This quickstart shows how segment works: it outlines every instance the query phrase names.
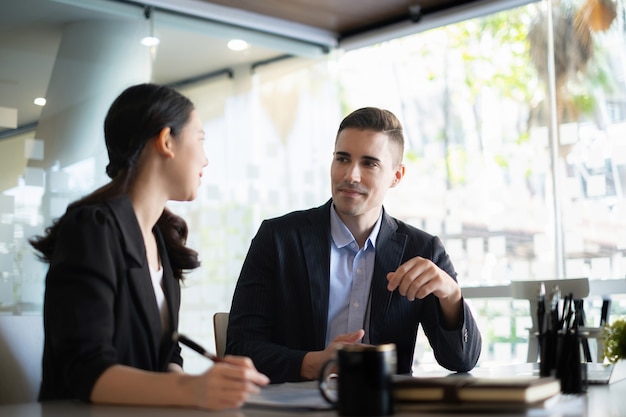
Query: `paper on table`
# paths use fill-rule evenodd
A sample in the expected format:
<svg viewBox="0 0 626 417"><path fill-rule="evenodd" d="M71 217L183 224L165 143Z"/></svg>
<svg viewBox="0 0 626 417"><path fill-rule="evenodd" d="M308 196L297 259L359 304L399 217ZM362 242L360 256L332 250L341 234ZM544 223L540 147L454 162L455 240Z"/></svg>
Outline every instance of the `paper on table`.
<svg viewBox="0 0 626 417"><path fill-rule="evenodd" d="M300 382L277 384L267 386L262 388L259 394L250 396L245 406L250 407L275 408L288 409L315 410L327 410L334 407L324 399L319 391L317 381L309 381L305 382Z"/></svg>

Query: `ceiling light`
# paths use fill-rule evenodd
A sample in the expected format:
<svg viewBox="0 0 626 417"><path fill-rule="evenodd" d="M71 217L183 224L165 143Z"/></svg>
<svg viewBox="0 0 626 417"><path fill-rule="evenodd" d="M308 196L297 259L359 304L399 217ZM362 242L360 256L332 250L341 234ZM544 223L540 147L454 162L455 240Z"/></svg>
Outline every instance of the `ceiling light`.
<svg viewBox="0 0 626 417"><path fill-rule="evenodd" d="M147 36L143 38L142 37L141 44L148 47L151 47L159 45L160 42L159 38L152 36Z"/></svg>
<svg viewBox="0 0 626 417"><path fill-rule="evenodd" d="M245 50L249 48L249 44L245 41L240 39L231 39L227 44L227 45L230 50L237 51L241 51Z"/></svg>
<svg viewBox="0 0 626 417"><path fill-rule="evenodd" d="M42 97L38 97L34 99L34 104L40 106L45 106L46 102L46 99Z"/></svg>
<svg viewBox="0 0 626 417"><path fill-rule="evenodd" d="M154 24L153 11L151 7L144 7L144 15L149 24L149 35L141 39L141 44L148 47L156 47L160 42L159 38L156 37L154 33ZM153 50L152 52L154 53L157 51Z"/></svg>

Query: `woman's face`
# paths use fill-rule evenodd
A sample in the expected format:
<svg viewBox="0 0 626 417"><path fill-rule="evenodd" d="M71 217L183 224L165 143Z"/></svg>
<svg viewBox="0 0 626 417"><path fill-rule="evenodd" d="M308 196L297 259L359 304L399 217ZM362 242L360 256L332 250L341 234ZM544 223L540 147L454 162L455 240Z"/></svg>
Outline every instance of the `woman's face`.
<svg viewBox="0 0 626 417"><path fill-rule="evenodd" d="M188 121L183 128L173 140L173 148L174 156L167 176L171 179L171 191L170 199L180 201L189 201L195 199L201 180L203 168L208 165L208 161L204 151L203 143L205 135L200 117L194 109L191 113Z"/></svg>

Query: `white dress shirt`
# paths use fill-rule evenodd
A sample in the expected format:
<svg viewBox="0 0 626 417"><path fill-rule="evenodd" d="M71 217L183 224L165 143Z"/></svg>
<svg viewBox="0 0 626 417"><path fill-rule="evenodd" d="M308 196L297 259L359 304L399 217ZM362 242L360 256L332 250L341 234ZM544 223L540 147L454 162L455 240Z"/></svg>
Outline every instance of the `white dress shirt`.
<svg viewBox="0 0 626 417"><path fill-rule="evenodd" d="M352 234L337 214L332 204L331 207L330 219L331 233L330 278L329 307L326 340L326 346L338 335L353 332L361 329L365 329L364 343L369 343L369 318L370 290L374 266L376 241L380 228L382 216L382 211L373 229L362 248L359 248L358 244Z"/></svg>

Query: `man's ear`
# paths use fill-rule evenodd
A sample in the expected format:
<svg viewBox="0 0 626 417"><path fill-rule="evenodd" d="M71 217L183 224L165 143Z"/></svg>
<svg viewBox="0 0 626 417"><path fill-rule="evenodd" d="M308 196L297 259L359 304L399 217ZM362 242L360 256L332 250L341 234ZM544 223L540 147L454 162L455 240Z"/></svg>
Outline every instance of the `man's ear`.
<svg viewBox="0 0 626 417"><path fill-rule="evenodd" d="M401 163L397 168L395 172L393 180L391 186L391 188L395 187L402 179L405 173L405 166Z"/></svg>
<svg viewBox="0 0 626 417"><path fill-rule="evenodd" d="M167 158L174 158L173 144L173 140L170 127L164 127L157 135L155 141L155 146L158 153L165 156Z"/></svg>

